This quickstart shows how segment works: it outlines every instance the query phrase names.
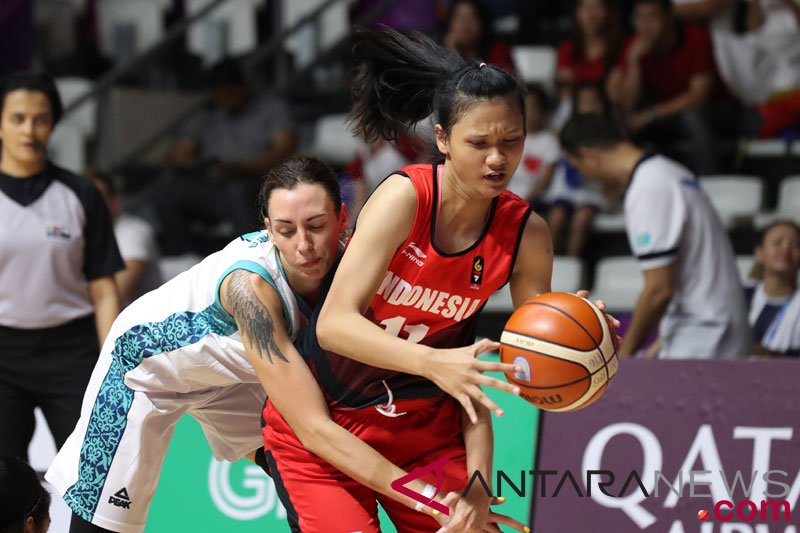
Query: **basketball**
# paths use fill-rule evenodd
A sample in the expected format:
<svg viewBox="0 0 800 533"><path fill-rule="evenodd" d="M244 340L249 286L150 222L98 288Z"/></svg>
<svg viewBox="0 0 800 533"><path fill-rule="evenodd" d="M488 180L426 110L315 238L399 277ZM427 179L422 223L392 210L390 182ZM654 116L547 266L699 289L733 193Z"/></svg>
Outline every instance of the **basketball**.
<svg viewBox="0 0 800 533"><path fill-rule="evenodd" d="M588 406L599 398L608 386L618 369L617 338L604 313L589 301L570 293L546 293L528 300L511 315L501 336L501 361L521 367L522 371L514 374L505 373L507 380L521 388L521 397L541 409L557 412L573 411Z"/></svg>

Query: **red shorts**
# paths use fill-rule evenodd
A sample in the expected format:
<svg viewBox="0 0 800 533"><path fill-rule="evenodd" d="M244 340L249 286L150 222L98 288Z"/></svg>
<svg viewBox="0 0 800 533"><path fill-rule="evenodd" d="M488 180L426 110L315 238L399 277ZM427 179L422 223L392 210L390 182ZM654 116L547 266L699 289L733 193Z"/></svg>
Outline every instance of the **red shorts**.
<svg viewBox="0 0 800 533"><path fill-rule="evenodd" d="M397 502L358 483L304 448L272 403L268 401L263 413L266 424L263 431L268 460L276 489L286 510L292 531L311 533L379 533L377 502L382 506L400 533L434 532L440 528L433 518ZM445 476L442 492L462 491L467 483L466 458L461 425L461 407L454 399L449 397L439 400L396 400L397 412L407 412L399 417L387 417L371 407L357 410L332 410L331 415L334 421L374 448L391 462L407 471L412 471L446 457ZM430 478L422 477L424 481L435 484L435 475L431 472Z"/></svg>

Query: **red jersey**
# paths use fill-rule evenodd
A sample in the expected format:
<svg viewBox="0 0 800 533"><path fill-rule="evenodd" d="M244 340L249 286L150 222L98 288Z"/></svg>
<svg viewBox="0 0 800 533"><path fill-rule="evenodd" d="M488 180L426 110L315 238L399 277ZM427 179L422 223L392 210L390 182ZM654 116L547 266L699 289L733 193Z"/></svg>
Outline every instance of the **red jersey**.
<svg viewBox="0 0 800 533"><path fill-rule="evenodd" d="M677 24L678 41L671 49L661 52L648 52L639 59L644 87L651 97L658 103L677 97L688 90L693 77L700 74L714 75L715 69L712 46L709 34L705 28L690 24ZM627 69L628 52L637 36L632 36L626 44L619 64L623 70Z"/></svg>
<svg viewBox="0 0 800 533"><path fill-rule="evenodd" d="M575 45L574 41L568 39L562 42L559 46L557 52L557 67L560 69L568 69L572 71L573 77L573 83L578 84L586 83L597 84L602 83L605 78L610 66L614 63L605 55L592 59L582 56L578 58L574 57L574 51Z"/></svg>
<svg viewBox="0 0 800 533"><path fill-rule="evenodd" d="M441 198L440 173L434 172L436 165L409 165L396 173L407 176L415 187L418 201L413 225L407 238L395 254L381 284L366 313L366 318L398 337L437 348L464 347L474 342L476 322L480 311L490 296L509 281L524 227L530 213L530 204L507 190L494 200L483 232L473 245L458 253L444 253L432 242ZM434 384L420 377L376 368L305 344L299 349L307 358L331 403L343 407L358 408L387 402L387 386L396 398L427 398L443 394Z"/></svg>

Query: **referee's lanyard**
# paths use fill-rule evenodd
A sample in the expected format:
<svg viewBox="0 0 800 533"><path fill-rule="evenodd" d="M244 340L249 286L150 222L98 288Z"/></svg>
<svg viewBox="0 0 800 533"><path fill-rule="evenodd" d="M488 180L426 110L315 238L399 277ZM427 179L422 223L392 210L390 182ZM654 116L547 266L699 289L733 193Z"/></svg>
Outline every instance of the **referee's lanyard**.
<svg viewBox="0 0 800 533"><path fill-rule="evenodd" d="M761 344L766 345L773 340L790 304L798 293L796 290L783 304L770 325L764 337L764 342Z"/></svg>

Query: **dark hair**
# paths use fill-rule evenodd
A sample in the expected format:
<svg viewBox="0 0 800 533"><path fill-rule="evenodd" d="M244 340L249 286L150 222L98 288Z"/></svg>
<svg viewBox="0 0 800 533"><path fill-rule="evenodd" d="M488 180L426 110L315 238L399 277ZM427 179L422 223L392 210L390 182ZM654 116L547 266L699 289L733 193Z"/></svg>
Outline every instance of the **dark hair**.
<svg viewBox="0 0 800 533"><path fill-rule="evenodd" d="M606 13L606 17L602 33L606 42L606 52L604 57L603 72L605 78L617 62L622 43L622 34L619 11L614 0L602 0ZM571 54L571 58L578 62L588 60L585 52L586 40L579 23L577 14L578 10L578 5L581 0L577 1L573 12L571 36L573 43Z"/></svg>
<svg viewBox="0 0 800 533"><path fill-rule="evenodd" d="M397 140L397 135L407 132L413 125L434 113L436 120L448 135L456 122L470 106L479 101L508 96L517 99L524 120L524 85L512 75L494 66L465 60L456 54L441 47L421 33L412 33L408 37L389 29L381 31L361 31L357 33L354 49L356 69L352 87L353 106L349 118L354 133L371 142L380 137L392 141Z"/></svg>
<svg viewBox="0 0 800 533"><path fill-rule="evenodd" d="M605 149L612 148L627 140L625 133L616 121L602 114L596 113L580 114L572 116L561 131L560 142L563 150L572 155L579 155L580 148L592 148Z"/></svg>
<svg viewBox="0 0 800 533"><path fill-rule="evenodd" d="M46 96L50 104L53 128L59 121L63 112L63 106L61 98L57 88L53 80L50 76L25 72L21 72L7 75L0 83L0 111L4 107L6 98L8 94L14 91L21 90L39 92Z"/></svg>
<svg viewBox="0 0 800 533"><path fill-rule="evenodd" d="M547 114L550 112L552 103L549 95L543 86L538 83L531 83L526 85L527 96L533 96L537 100L541 114Z"/></svg>
<svg viewBox="0 0 800 533"><path fill-rule="evenodd" d="M632 8L635 9L638 5L645 4L656 4L660 6L662 10L665 14L671 14L673 11L673 7L672 0L633 0Z"/></svg>
<svg viewBox="0 0 800 533"><path fill-rule="evenodd" d="M760 235L759 245L763 245L765 238L770 231L774 228L780 226L787 226L792 227L800 235L800 225L794 221L790 219L779 219L772 222L763 229Z"/></svg>
<svg viewBox="0 0 800 533"><path fill-rule="evenodd" d="M35 471L28 464L21 460L13 457L0 457L0 512L0 533L21 533L24 529L24 522L27 517L31 516L36 524L42 524L48 518L51 498L49 493L43 488Z"/></svg>
<svg viewBox="0 0 800 533"><path fill-rule="evenodd" d="M324 163L316 158L304 156L295 156L281 162L269 171L261 187L259 194L259 202L262 215L262 219L269 217L268 207L270 198L273 191L283 189L292 190L302 183L321 185L326 191L333 202L337 213L340 211L342 200L341 193L337 177L333 170Z"/></svg>
<svg viewBox="0 0 800 533"><path fill-rule="evenodd" d="M207 81L210 88L215 89L227 86L246 86L246 79L242 68L238 60L234 58L225 58L211 67L207 75Z"/></svg>
<svg viewBox="0 0 800 533"><path fill-rule="evenodd" d="M478 43L478 52L481 57L485 57L488 53L494 40L493 21L493 12L483 0L453 0L448 9L446 25L449 31L457 7L461 4L466 4L472 7L476 16L480 23L480 33Z"/></svg>
<svg viewBox="0 0 800 533"><path fill-rule="evenodd" d="M603 109L603 114L607 116L611 114L612 107L604 87L602 84L588 83L581 83L574 86L572 90L572 105L573 113L577 113L578 102L580 93L588 90L593 91L599 95Z"/></svg>

